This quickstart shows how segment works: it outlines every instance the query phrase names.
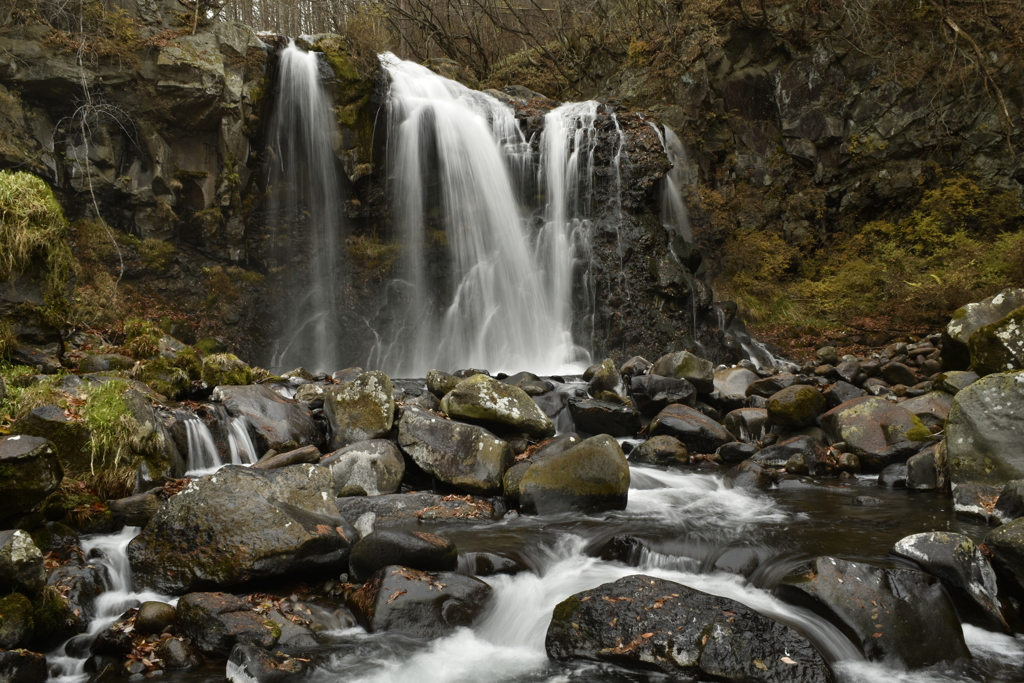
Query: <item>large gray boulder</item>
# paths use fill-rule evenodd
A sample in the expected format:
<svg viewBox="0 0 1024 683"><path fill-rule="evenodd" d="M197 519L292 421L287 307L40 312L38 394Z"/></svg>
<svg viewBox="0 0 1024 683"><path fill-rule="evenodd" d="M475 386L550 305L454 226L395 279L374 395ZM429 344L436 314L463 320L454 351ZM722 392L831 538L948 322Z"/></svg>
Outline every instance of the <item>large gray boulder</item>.
<svg viewBox="0 0 1024 683"><path fill-rule="evenodd" d="M789 577L775 588L775 595L785 601L807 608L828 620L860 647L867 659L910 668L921 668L941 662L970 657L957 614L939 580L923 572L882 567L830 557L817 557L805 572Z"/></svg>
<svg viewBox="0 0 1024 683"><path fill-rule="evenodd" d="M402 407L399 420L398 437L399 446L420 468L441 481L474 494L492 495L502 491L502 477L514 459L510 445L482 427L453 421L415 406Z"/></svg>
<svg viewBox="0 0 1024 683"><path fill-rule="evenodd" d="M626 508L630 476L628 464L620 446L613 437L606 435L593 436L567 449L534 456L532 464L524 473L518 487L520 510L533 514L551 514L570 511L590 512Z"/></svg>
<svg viewBox="0 0 1024 683"><path fill-rule="evenodd" d="M954 485L970 483L984 483L1001 487L1006 481L1024 478L1024 371L989 375L980 379L957 393L953 400L946 426L946 445L951 479Z"/></svg>
<svg viewBox="0 0 1024 683"><path fill-rule="evenodd" d="M891 552L895 555L912 561L919 565L923 571L942 580L948 589L959 611L967 620L988 628L1012 632L1003 615L997 595L997 582L996 575L989 562L971 539L963 534L947 532L928 532L907 536L896 543Z"/></svg>
<svg viewBox="0 0 1024 683"><path fill-rule="evenodd" d="M197 593L188 593L179 600L177 608L177 620L183 635L187 636L193 645L206 655L217 657L225 657L236 643L251 644L266 648L273 646L278 639L274 632L274 626L266 617L256 612L250 604L243 599L227 593Z"/></svg>
<svg viewBox="0 0 1024 683"><path fill-rule="evenodd" d="M28 532L21 530L0 530L0 591L24 591L32 594L43 586L46 580L46 574L43 555L34 543Z"/></svg>
<svg viewBox="0 0 1024 683"><path fill-rule="evenodd" d="M383 631L423 638L437 638L451 634L457 627L469 627L484 608L492 592L491 586L478 579L454 572L441 572L429 573L405 567L391 565L378 570L352 597L351 604L359 621L371 632Z"/></svg>
<svg viewBox="0 0 1024 683"><path fill-rule="evenodd" d="M757 374L745 368L736 367L721 370L715 373L713 382L716 390L723 396L734 396L745 397L747 388L753 383L760 379Z"/></svg>
<svg viewBox="0 0 1024 683"><path fill-rule="evenodd" d="M227 466L214 474L191 482L181 493L169 499L128 547L127 553L136 581L142 586L170 594L235 585L252 580L282 577L307 571L329 569L344 570L354 533L337 511L330 470L319 465L305 464L270 470L259 470L238 466Z"/></svg>
<svg viewBox="0 0 1024 683"><path fill-rule="evenodd" d="M707 594L673 582L642 575L632 575L571 596L555 607L545 640L545 647L549 656L560 661L582 659L613 664L639 670L659 670L682 680L723 680L779 683L823 683L835 680L830 668L811 643L793 629L760 614L733 600Z"/></svg>
<svg viewBox="0 0 1024 683"><path fill-rule="evenodd" d="M398 491L405 472L405 461L397 446L393 442L383 439L375 439L349 445L331 454L319 463L323 466L330 467L336 491L341 491L349 486L358 486L369 496L392 494Z"/></svg>
<svg viewBox="0 0 1024 683"><path fill-rule="evenodd" d="M685 379L655 375L641 375L630 378L630 393L637 407L644 415L653 416L669 405L677 403L692 406L696 403L696 390L692 384Z"/></svg>
<svg viewBox="0 0 1024 683"><path fill-rule="evenodd" d="M478 374L462 381L444 396L441 403L441 410L453 418L477 424L494 430L520 432L539 439L551 436L555 431L552 421L523 389L494 379L486 375Z"/></svg>
<svg viewBox="0 0 1024 683"><path fill-rule="evenodd" d="M919 418L928 427L942 428L949 414L953 400L953 395L944 391L931 391L925 394L904 401L898 404L903 408Z"/></svg>
<svg viewBox="0 0 1024 683"><path fill-rule="evenodd" d="M876 472L895 462L901 462L914 453L931 437L931 433L918 418L904 408L877 397L867 396L848 401L825 413L821 418L821 426L832 442L845 442L848 451L857 455L867 470Z"/></svg>
<svg viewBox="0 0 1024 683"><path fill-rule="evenodd" d="M571 397L568 403L574 426L578 431L593 435L600 434L607 434L613 436L635 436L642 428L641 415L633 406L591 398Z"/></svg>
<svg viewBox="0 0 1024 683"><path fill-rule="evenodd" d="M356 379L328 392L325 399L324 410L332 429L331 448L336 449L358 442L386 437L392 428L395 409L393 384L384 372L375 371L361 374Z"/></svg>
<svg viewBox="0 0 1024 683"><path fill-rule="evenodd" d="M680 351L667 354L658 359L649 370L649 374L684 379L690 382L699 393L709 393L714 391L714 366L711 361L701 358L688 351Z"/></svg>
<svg viewBox="0 0 1024 683"><path fill-rule="evenodd" d="M33 436L8 436L0 438L0 520L16 514L26 512L42 501L58 487L63 477L63 469L51 443L47 439Z"/></svg>
<svg viewBox="0 0 1024 683"><path fill-rule="evenodd" d="M808 385L792 385L777 392L768 399L767 408L769 419L775 425L792 428L798 428L813 425L826 406L826 400L816 388Z"/></svg>
<svg viewBox="0 0 1024 683"><path fill-rule="evenodd" d="M212 397L214 401L220 401L232 417L246 417L254 431L258 457L270 449L282 452L313 444L317 441L317 429L311 413L306 406L281 396L268 387L261 385L217 386Z"/></svg>
<svg viewBox="0 0 1024 683"><path fill-rule="evenodd" d="M353 547L349 562L351 578L356 582L365 581L378 570L390 565L397 565L423 571L455 571L458 563L458 552L456 546L446 538L432 533L406 530L380 530L369 534L358 541Z"/></svg>
<svg viewBox="0 0 1024 683"><path fill-rule="evenodd" d="M998 321L1024 305L1024 289L1010 288L980 302L968 304L954 312L942 335L942 361L944 370L966 370L971 362L969 342L973 334L981 328Z"/></svg>
<svg viewBox="0 0 1024 683"><path fill-rule="evenodd" d="M985 536L984 543L992 553L992 564L1001 581L1008 587L1008 591L1019 599L1024 599L1024 518L1018 518L990 532Z"/></svg>
<svg viewBox="0 0 1024 683"><path fill-rule="evenodd" d="M715 453L722 445L736 440L734 436L720 424L694 409L684 405L674 404L666 407L655 417L649 426L649 435L654 436L665 434L679 439L686 447L690 453L705 454Z"/></svg>
<svg viewBox="0 0 1024 683"><path fill-rule="evenodd" d="M969 341L972 369L981 376L993 373L1024 369L1024 305L996 322L982 327L972 334Z"/></svg>

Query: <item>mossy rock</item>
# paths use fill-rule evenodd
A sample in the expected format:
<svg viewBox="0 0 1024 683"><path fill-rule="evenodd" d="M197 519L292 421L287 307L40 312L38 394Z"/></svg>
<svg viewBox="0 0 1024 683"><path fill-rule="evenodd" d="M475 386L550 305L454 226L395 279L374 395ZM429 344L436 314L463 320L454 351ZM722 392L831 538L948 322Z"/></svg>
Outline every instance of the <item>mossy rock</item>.
<svg viewBox="0 0 1024 683"><path fill-rule="evenodd" d="M521 432L536 438L545 438L553 435L555 431L553 423L528 394L518 387L494 379L486 375L478 374L462 381L445 395L441 403L442 411L454 418L500 430Z"/></svg>
<svg viewBox="0 0 1024 683"><path fill-rule="evenodd" d="M195 350L202 356L208 356L214 354L226 353L227 347L224 340L214 337L205 337L198 340L194 345Z"/></svg>
<svg viewBox="0 0 1024 683"><path fill-rule="evenodd" d="M519 502L521 510L530 514L550 514L571 511L591 513L599 511L625 509L630 481L630 472L626 458L614 437L599 434L564 451L536 458L519 482Z"/></svg>
<svg viewBox="0 0 1024 683"><path fill-rule="evenodd" d="M0 599L0 650L8 650L25 647L29 644L34 630L33 609L31 601L25 596L20 593L12 593Z"/></svg>
<svg viewBox="0 0 1024 683"><path fill-rule="evenodd" d="M362 374L354 380L328 392L325 397L324 410L332 429L331 449L335 449L366 440L384 438L392 428L395 407L391 380L385 373L377 371Z"/></svg>
<svg viewBox="0 0 1024 683"><path fill-rule="evenodd" d="M768 400L767 408L770 421L774 424L786 427L804 427L814 424L817 417L824 410L826 403L824 396L813 387L806 385L794 385L783 389L776 393Z"/></svg>
<svg viewBox="0 0 1024 683"><path fill-rule="evenodd" d="M971 335L968 343L971 361L974 370L978 375L983 376L993 373L1024 369L1024 307L1020 307L994 323L981 327Z"/></svg>
<svg viewBox="0 0 1024 683"><path fill-rule="evenodd" d="M174 361L162 356L157 357L140 363L133 373L134 379L143 382L154 391L172 400L179 399L190 386L190 377L188 372L176 366Z"/></svg>
<svg viewBox="0 0 1024 683"><path fill-rule="evenodd" d="M33 609L32 618L34 626L34 646L49 649L83 631L85 627L84 617L75 614L68 600L61 594L60 590L53 586L46 586L40 592L39 596L33 600Z"/></svg>
<svg viewBox="0 0 1024 683"><path fill-rule="evenodd" d="M202 373L202 380L209 386L246 385L253 383L253 370L249 365L239 359L235 355L228 353L217 353L203 358Z"/></svg>
<svg viewBox="0 0 1024 683"><path fill-rule="evenodd" d="M49 404L34 409L11 426L11 433L41 437L50 441L65 472L70 475L80 474L92 470L92 453L90 449L91 431L86 423L69 418L61 406L54 404Z"/></svg>

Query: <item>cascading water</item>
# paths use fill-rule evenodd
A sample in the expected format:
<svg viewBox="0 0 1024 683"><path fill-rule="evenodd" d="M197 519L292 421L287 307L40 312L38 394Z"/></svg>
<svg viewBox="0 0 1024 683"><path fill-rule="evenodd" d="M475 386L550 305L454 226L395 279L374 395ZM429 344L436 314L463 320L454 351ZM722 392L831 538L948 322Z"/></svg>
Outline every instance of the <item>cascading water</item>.
<svg viewBox="0 0 1024 683"><path fill-rule="evenodd" d="M230 418L230 430L228 435L231 464L255 464L259 458L249 433L249 419L244 416Z"/></svg>
<svg viewBox="0 0 1024 683"><path fill-rule="evenodd" d="M560 372L569 363L586 357L572 344L569 289L560 273L545 272L538 264L513 185L512 168L521 183L529 148L516 122L512 109L494 98L437 75L424 67L385 54L381 60L391 79L389 134L389 166L398 224L403 244L402 280L392 283L394 327L377 346L368 364L398 375L421 375L431 368L483 367L513 371L525 368L540 372ZM544 283L561 282L554 292Z"/></svg>
<svg viewBox="0 0 1024 683"><path fill-rule="evenodd" d="M105 589L95 600L93 606L94 617L88 625L86 632L73 637L46 658L50 667L50 683L82 683L91 677L85 667L92 643L101 632L111 626L125 611L146 601L155 601L175 603L175 599L149 591L135 591L132 584L132 576L126 552L128 544L140 531L140 527L126 527L117 533L83 538L81 545L83 555L100 570Z"/></svg>
<svg viewBox="0 0 1024 683"><path fill-rule="evenodd" d="M689 184L687 175L689 163L685 147L675 132L665 125L663 136L657 126L653 126L662 138L665 151L672 168L666 174L663 180L661 215L662 224L688 242L692 242L693 238L689 215L682 193L682 188Z"/></svg>
<svg viewBox="0 0 1024 683"><path fill-rule="evenodd" d="M305 52L292 42L280 54L277 98L269 129L268 149L270 173L268 220L277 230L273 252L277 263L293 273L308 264L308 279L301 287L290 281L288 298L279 302L280 311L277 318L281 328L271 362L274 369L304 366L329 373L343 366L339 342L344 332L339 315L337 292L345 271L341 251L344 230L341 203L340 178L333 149L337 136L337 127L330 103L321 86L321 67L317 52ZM305 239L295 240L295 235L302 235Z"/></svg>
<svg viewBox="0 0 1024 683"><path fill-rule="evenodd" d="M186 431L188 448L187 465L187 472L208 471L218 468L223 464L218 451L211 432L204 422L198 418L184 420Z"/></svg>

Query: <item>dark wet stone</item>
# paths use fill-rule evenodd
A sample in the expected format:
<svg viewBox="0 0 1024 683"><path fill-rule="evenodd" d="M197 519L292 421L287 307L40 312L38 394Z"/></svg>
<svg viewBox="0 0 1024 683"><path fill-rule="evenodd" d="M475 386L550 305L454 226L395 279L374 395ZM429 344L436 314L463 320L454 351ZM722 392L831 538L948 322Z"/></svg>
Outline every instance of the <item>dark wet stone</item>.
<svg viewBox="0 0 1024 683"><path fill-rule="evenodd" d="M452 633L456 628L470 626L483 609L492 592L489 585L478 579L453 572L428 573L400 566L388 566L377 571L351 598L351 606L358 619L369 631L396 633L425 638L438 638Z"/></svg>
<svg viewBox="0 0 1024 683"><path fill-rule="evenodd" d="M655 415L669 405L676 403L693 406L696 401L696 390L692 384L685 379L655 375L643 375L630 378L630 393L639 410L645 415L650 416Z"/></svg>
<svg viewBox="0 0 1024 683"><path fill-rule="evenodd" d="M135 624L136 630L145 635L160 634L168 630L174 625L176 618L176 611L174 607L166 603L154 601L142 602L139 608Z"/></svg>
<svg viewBox="0 0 1024 683"><path fill-rule="evenodd" d="M729 465L735 465L753 457L758 452L759 448L754 444L737 441L725 444L718 450L718 454L724 464Z"/></svg>
<svg viewBox="0 0 1024 683"><path fill-rule="evenodd" d="M339 511L345 519L351 519L354 524L363 515L372 514L376 525L380 527L394 526L418 521L489 522L495 518L495 509L492 503L487 500L468 496L445 496L437 494L420 492L416 493L340 498L336 502Z"/></svg>
<svg viewBox="0 0 1024 683"><path fill-rule="evenodd" d="M177 606L178 623L182 634L203 653L210 656L226 657L237 643L245 643L264 648L272 647L277 641L274 625L268 623L267 616L256 613L248 602L232 595L223 593L189 593L180 599Z"/></svg>
<svg viewBox="0 0 1024 683"><path fill-rule="evenodd" d="M726 473L723 480L728 488L752 488L766 490L776 483L778 475L776 471L763 467L752 459L741 462Z"/></svg>
<svg viewBox="0 0 1024 683"><path fill-rule="evenodd" d="M867 392L845 381L837 381L823 393L827 407L831 409L853 399L862 397L867 395Z"/></svg>
<svg viewBox="0 0 1024 683"><path fill-rule="evenodd" d="M987 484L968 483L956 485L953 489L954 510L958 516L977 519L985 523L989 522L1001 489Z"/></svg>
<svg viewBox="0 0 1024 683"><path fill-rule="evenodd" d="M746 390L746 396L759 396L767 399L781 390L794 385L803 383L804 379L792 374L782 373L752 382Z"/></svg>
<svg viewBox="0 0 1024 683"><path fill-rule="evenodd" d="M635 436L642 428L640 413L633 407L595 399L570 398L568 402L570 412L575 426L578 431L592 435L605 434L612 436Z"/></svg>
<svg viewBox="0 0 1024 683"><path fill-rule="evenodd" d="M941 662L970 657L955 609L938 579L919 571L886 568L829 557L818 557L813 560L806 572L789 577L774 590L775 595L785 601L811 610L828 620L860 647L867 659L913 668L921 668Z"/></svg>
<svg viewBox="0 0 1024 683"><path fill-rule="evenodd" d="M833 681L832 672L815 648L794 630L731 600L706 594L676 583L641 575L633 575L569 597L555 607L545 640L547 655L558 660L582 659L610 663L638 670L658 670L678 676L753 681L790 682Z"/></svg>
<svg viewBox="0 0 1024 683"><path fill-rule="evenodd" d="M398 530L380 530L362 538L354 545L349 560L350 574L355 582L365 581L377 570L390 565L399 565L423 571L450 571L456 569L458 561L458 551L454 544L444 537L427 532Z"/></svg>
<svg viewBox="0 0 1024 683"><path fill-rule="evenodd" d="M649 439L633 449L629 454L627 458L630 462L663 466L684 466L689 464L690 460L686 447L675 437L660 434Z"/></svg>
<svg viewBox="0 0 1024 683"><path fill-rule="evenodd" d="M1024 517L1010 522L990 532L985 536L984 543L992 553L992 564L1001 582L1007 586L1008 592L1020 599L1024 598Z"/></svg>
<svg viewBox="0 0 1024 683"><path fill-rule="evenodd" d="M170 638L160 642L154 650L154 654L160 659L166 669L175 670L190 669L202 665L202 659L193 649L180 638Z"/></svg>
<svg viewBox="0 0 1024 683"><path fill-rule="evenodd" d="M760 441L770 428L767 409L753 408L748 407L734 410L728 413L723 420L723 426L741 441L750 444Z"/></svg>
<svg viewBox="0 0 1024 683"><path fill-rule="evenodd" d="M730 432L717 422L709 418L699 411L679 404L674 404L667 407L658 414L649 426L649 434L653 436L665 434L675 437L683 443L691 454L695 453L708 454L716 452L722 445L736 440Z"/></svg>
<svg viewBox="0 0 1024 683"><path fill-rule="evenodd" d="M243 386L220 386L214 391L213 400L222 402L231 417L246 417L254 432L254 445L258 451L258 456L271 449L281 452L316 443L318 432L310 410L305 406L281 396L265 385L248 385Z"/></svg>
<svg viewBox="0 0 1024 683"><path fill-rule="evenodd" d="M1024 516L1024 478L1008 482L1001 491L993 513L994 517L1002 524Z"/></svg>
<svg viewBox="0 0 1024 683"><path fill-rule="evenodd" d="M0 679L5 683L43 683L48 679L48 674L45 656L41 654L20 649L5 651L0 651Z"/></svg>
<svg viewBox="0 0 1024 683"><path fill-rule="evenodd" d="M946 426L946 442L951 477L954 484L973 483L985 483L1001 487L1007 481L1024 477L1024 370L986 376L958 392L953 400Z"/></svg>
<svg viewBox="0 0 1024 683"><path fill-rule="evenodd" d="M587 513L613 509L625 509L630 479L628 464L621 448L613 437L599 434L561 452L537 455L532 458L533 464L527 469L519 483L519 506L525 512L531 514L550 514L571 511Z"/></svg>
<svg viewBox="0 0 1024 683"><path fill-rule="evenodd" d="M883 469L878 478L878 486L885 488L906 488L907 482L907 464L892 464Z"/></svg>

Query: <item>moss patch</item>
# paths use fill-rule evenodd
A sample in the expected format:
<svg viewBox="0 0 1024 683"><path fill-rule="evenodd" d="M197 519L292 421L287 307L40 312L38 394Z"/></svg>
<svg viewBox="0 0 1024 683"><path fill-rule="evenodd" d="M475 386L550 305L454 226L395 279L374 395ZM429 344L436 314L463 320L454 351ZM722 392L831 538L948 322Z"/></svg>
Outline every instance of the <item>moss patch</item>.
<svg viewBox="0 0 1024 683"><path fill-rule="evenodd" d="M116 380L102 383L90 388L84 405L81 411L82 417L91 433L90 445L91 453L91 469L94 473L99 465L101 468L116 467L125 463L130 459L133 451L133 438L140 428L122 395L129 388L126 382Z"/></svg>

